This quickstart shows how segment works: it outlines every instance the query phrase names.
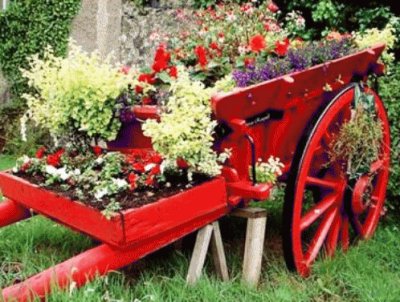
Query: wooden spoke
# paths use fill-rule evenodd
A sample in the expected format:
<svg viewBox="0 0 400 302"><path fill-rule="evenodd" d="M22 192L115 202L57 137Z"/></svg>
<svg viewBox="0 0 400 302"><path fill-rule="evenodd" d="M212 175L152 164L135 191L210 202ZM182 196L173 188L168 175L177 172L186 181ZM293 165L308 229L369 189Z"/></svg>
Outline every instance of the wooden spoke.
<svg viewBox="0 0 400 302"><path fill-rule="evenodd" d="M322 200L307 212L301 219L300 226L300 230L303 231L313 224L316 220L320 217L329 209L336 204L337 199L337 195L335 194L333 195L329 195Z"/></svg>
<svg viewBox="0 0 400 302"><path fill-rule="evenodd" d="M347 216L346 216L342 218L342 223L340 232L342 249L345 251L347 251L349 247L350 242L349 233L349 221Z"/></svg>
<svg viewBox="0 0 400 302"><path fill-rule="evenodd" d="M322 246L335 219L337 215L338 210L337 209L333 209L327 213L317 230L313 239L310 244L307 252L305 256L306 264L309 265L314 261L318 254Z"/></svg>
<svg viewBox="0 0 400 302"><path fill-rule="evenodd" d="M308 176L306 179L306 184L310 185L311 186L316 186L328 189L336 189L338 184L335 181L331 180L326 180L314 177Z"/></svg>
<svg viewBox="0 0 400 302"><path fill-rule="evenodd" d="M354 216L350 218L350 223L352 227L359 237L360 236L363 240L365 236L364 231L363 225L361 223L358 217L354 215Z"/></svg>
<svg viewBox="0 0 400 302"><path fill-rule="evenodd" d="M330 257L334 256L338 241L341 225L341 219L339 215L336 215L336 216L331 229L328 235L326 242L327 255Z"/></svg>

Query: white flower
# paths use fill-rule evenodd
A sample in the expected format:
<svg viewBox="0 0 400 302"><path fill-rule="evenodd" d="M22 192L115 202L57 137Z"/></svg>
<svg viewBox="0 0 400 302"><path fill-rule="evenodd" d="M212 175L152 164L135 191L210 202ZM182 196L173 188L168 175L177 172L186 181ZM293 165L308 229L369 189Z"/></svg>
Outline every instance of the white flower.
<svg viewBox="0 0 400 302"><path fill-rule="evenodd" d="M148 164L144 167L146 172L147 172L153 169L156 165L157 164L151 163L149 164Z"/></svg>
<svg viewBox="0 0 400 302"><path fill-rule="evenodd" d="M238 48L238 52L242 55L248 52L248 48L245 46L239 46Z"/></svg>
<svg viewBox="0 0 400 302"><path fill-rule="evenodd" d="M232 22L236 20L237 19L236 15L232 12L228 13L227 12L226 19L228 22Z"/></svg>
<svg viewBox="0 0 400 302"><path fill-rule="evenodd" d="M113 182L118 188L118 189L122 189L127 187L129 186L126 180L124 179L115 178L114 177Z"/></svg>
<svg viewBox="0 0 400 302"><path fill-rule="evenodd" d="M80 168L79 170L78 168L74 170L73 173L76 177L77 176L81 174Z"/></svg>
<svg viewBox="0 0 400 302"><path fill-rule="evenodd" d="M46 165L45 170L46 173L50 175L55 176L57 173L57 168L54 168L56 167L50 165Z"/></svg>
<svg viewBox="0 0 400 302"><path fill-rule="evenodd" d="M109 194L109 192L107 188L105 188L107 187L103 188L99 190L98 190L94 193L94 197L98 200L100 200L105 196Z"/></svg>
<svg viewBox="0 0 400 302"><path fill-rule="evenodd" d="M104 158L102 157L98 157L95 161L96 164L99 165L100 165L104 162Z"/></svg>

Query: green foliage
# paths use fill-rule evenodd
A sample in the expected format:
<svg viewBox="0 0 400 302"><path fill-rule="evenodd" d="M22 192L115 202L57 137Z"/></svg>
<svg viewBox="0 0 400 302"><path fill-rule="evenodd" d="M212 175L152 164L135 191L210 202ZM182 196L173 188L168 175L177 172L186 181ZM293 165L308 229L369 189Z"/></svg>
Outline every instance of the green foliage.
<svg viewBox="0 0 400 302"><path fill-rule="evenodd" d="M148 120L144 123L143 127L145 135L151 137L154 149L168 161L173 166L178 159L183 159L188 163L192 172L203 173L212 176L219 174L220 168L217 163L218 157L216 153L212 150L214 140L213 135L216 122L211 120L211 108L209 105L211 90L206 88L201 82L193 81L189 78L189 74L182 69L179 69L179 78L175 81L171 83L171 90L172 94L166 106L166 111L161 113L159 122L155 120Z"/></svg>
<svg viewBox="0 0 400 302"><path fill-rule="evenodd" d="M380 87L379 92L386 106L390 122L392 143L391 148L391 171L388 194L389 200L393 200L393 206L398 205L398 201L400 198L400 185L399 187L400 179L400 100L400 64L398 63L392 68L392 72L391 74L380 79Z"/></svg>
<svg viewBox="0 0 400 302"><path fill-rule="evenodd" d="M65 55L67 50L67 41L69 34L71 20L77 13L80 7L80 0L58 0L54 1L40 0L35 1L11 1L6 10L0 12L0 63L1 69L11 84L11 89L14 94L19 94L26 91L27 87L26 82L22 77L20 69L26 67L27 61L27 57L37 53L42 54L47 45L51 45L54 49L56 55Z"/></svg>
<svg viewBox="0 0 400 302"><path fill-rule="evenodd" d="M123 73L119 72L119 69L109 62L111 58L103 58L96 52L89 55L81 50L77 45L71 43L68 58L63 58L55 56L51 48L47 48L41 60L37 54L29 58L29 70L22 70L22 74L27 79L32 92L23 94L23 98L27 100L29 110L23 120L30 118L38 125L49 131L54 137L80 136L87 141L91 139L102 139L107 141L115 139L120 126L120 121L116 117L117 97L127 89L129 81L129 77Z"/></svg>
<svg viewBox="0 0 400 302"><path fill-rule="evenodd" d="M69 34L70 24L80 7L80 0L57 0L53 1L41 0L35 1L10 1L6 10L0 12L0 66L1 70L11 85L12 101L7 105L0 107L0 149L4 152L19 154L24 153L30 153L31 150L36 148L37 140L45 137L43 131L33 130L28 142L21 142L18 121L21 115L24 110L25 102L20 99L20 94L28 90L27 82L22 76L20 69L26 67L27 63L27 57L34 54L42 54L47 45L51 45L57 55L65 55L67 50L67 41Z"/></svg>

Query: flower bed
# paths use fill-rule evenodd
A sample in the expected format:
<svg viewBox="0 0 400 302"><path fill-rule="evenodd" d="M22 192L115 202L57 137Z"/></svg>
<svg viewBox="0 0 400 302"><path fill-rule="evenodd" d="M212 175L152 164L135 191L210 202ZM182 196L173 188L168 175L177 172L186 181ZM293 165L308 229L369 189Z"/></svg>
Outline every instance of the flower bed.
<svg viewBox="0 0 400 302"><path fill-rule="evenodd" d="M213 221L225 214L227 210L226 199L226 188L224 179L217 178L169 197L160 199L156 202L132 209L123 210L106 217L97 210L90 206L77 200L73 201L66 197L50 190L44 189L10 173L0 172L0 185L5 196L34 211L54 219L72 228L80 231L111 245L121 247L133 244L138 244L142 241L167 234L179 227L182 235L188 230L192 231L206 223Z"/></svg>

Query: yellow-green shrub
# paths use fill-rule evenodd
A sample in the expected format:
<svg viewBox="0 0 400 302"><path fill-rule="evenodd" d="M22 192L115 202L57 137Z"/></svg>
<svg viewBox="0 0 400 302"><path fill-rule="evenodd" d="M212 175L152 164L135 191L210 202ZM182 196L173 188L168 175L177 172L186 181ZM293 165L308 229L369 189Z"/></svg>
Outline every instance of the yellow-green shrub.
<svg viewBox="0 0 400 302"><path fill-rule="evenodd" d="M38 125L49 130L51 134L57 137L81 134L87 138L110 140L114 139L120 126L120 121L114 115L116 99L128 86L128 77L119 71L110 61L110 56L104 59L96 52L89 54L85 53L71 41L68 57L64 58L55 56L51 48L47 48L42 60L36 54L29 59L29 68L22 71L23 76L28 79L28 83L34 92L22 95L26 100L29 108L26 117L30 118Z"/></svg>

